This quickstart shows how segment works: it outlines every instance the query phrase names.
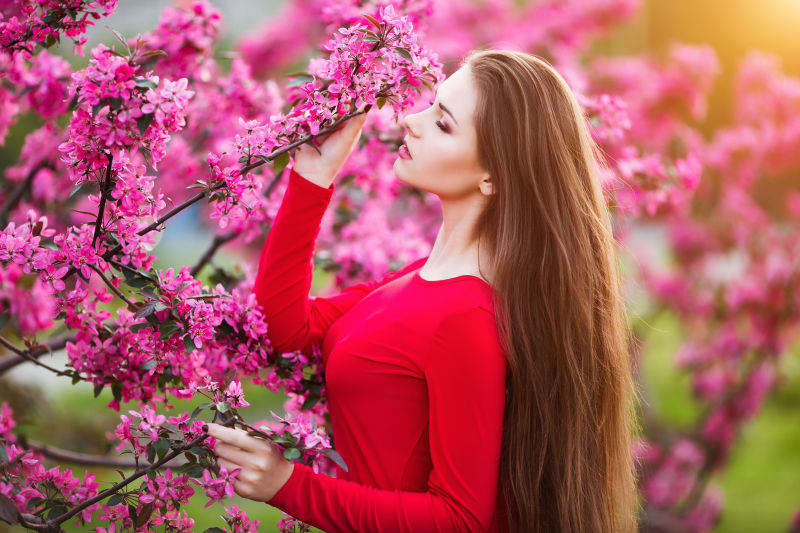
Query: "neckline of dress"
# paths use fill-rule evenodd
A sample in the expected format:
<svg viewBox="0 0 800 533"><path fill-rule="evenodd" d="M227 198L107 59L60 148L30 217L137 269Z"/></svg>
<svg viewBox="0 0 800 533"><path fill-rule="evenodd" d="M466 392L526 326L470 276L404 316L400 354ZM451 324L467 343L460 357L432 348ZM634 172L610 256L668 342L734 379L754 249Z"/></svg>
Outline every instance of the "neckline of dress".
<svg viewBox="0 0 800 533"><path fill-rule="evenodd" d="M422 284L427 285L436 285L460 281L468 279L473 279L478 281L487 286L491 287L487 281L477 276L469 274L465 274L449 278L434 280L429 280L422 278L420 273L422 266L420 266L414 273L413 279Z"/></svg>

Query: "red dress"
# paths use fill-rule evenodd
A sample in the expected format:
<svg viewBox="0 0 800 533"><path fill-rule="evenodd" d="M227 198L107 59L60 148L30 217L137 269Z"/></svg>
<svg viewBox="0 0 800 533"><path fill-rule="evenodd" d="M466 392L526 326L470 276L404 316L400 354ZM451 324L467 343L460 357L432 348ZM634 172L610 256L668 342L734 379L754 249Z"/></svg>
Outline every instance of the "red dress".
<svg viewBox="0 0 800 533"><path fill-rule="evenodd" d="M418 273L428 257L422 257L379 280L349 286L334 296L310 298L315 240L335 186L323 188L291 170L286 192L262 250L254 290L269 326L268 335L274 348L284 353L299 349L310 356L312 343L321 342L334 446L348 465L348 472L336 466L336 477L315 473L310 467L296 463L290 478L268 503L328 533L349 532L369 533L506 532L498 482L507 365L493 311L490 285L476 276L464 275L442 280L424 280Z"/></svg>

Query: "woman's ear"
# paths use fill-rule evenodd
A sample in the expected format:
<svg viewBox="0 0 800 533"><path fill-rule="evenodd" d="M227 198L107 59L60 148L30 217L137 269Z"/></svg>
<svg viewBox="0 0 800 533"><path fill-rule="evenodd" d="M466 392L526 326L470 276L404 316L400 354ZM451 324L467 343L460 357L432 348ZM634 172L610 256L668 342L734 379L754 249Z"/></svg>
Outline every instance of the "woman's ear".
<svg viewBox="0 0 800 533"><path fill-rule="evenodd" d="M487 172L482 180L479 185L480 191L481 189L482 194L489 196L495 193L494 189L493 184L488 173Z"/></svg>

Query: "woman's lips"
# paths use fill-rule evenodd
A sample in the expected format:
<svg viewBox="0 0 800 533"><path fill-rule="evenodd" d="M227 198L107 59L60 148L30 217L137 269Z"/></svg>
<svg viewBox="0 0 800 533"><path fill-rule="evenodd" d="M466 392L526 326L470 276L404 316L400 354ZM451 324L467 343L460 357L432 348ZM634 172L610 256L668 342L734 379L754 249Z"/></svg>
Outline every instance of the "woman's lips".
<svg viewBox="0 0 800 533"><path fill-rule="evenodd" d="M411 155L406 144L404 139L403 143L398 150L398 154L400 158L407 159L412 159Z"/></svg>

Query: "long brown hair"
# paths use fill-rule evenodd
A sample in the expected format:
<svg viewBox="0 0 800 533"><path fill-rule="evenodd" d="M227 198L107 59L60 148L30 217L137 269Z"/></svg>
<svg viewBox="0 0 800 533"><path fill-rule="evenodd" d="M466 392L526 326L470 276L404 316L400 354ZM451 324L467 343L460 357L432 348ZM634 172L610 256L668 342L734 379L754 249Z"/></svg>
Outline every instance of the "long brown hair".
<svg viewBox="0 0 800 533"><path fill-rule="evenodd" d="M471 70L479 94L474 119L477 133L479 160L493 182L494 192L477 222L473 236L491 259L497 326L509 360L499 493L511 533L531 532L628 533L636 531L639 507L632 443L638 424L636 413L637 394L628 347L630 341L610 214L600 186L601 152L591 137L582 108L563 77L544 59L523 52L479 49L468 54L461 63Z"/></svg>

